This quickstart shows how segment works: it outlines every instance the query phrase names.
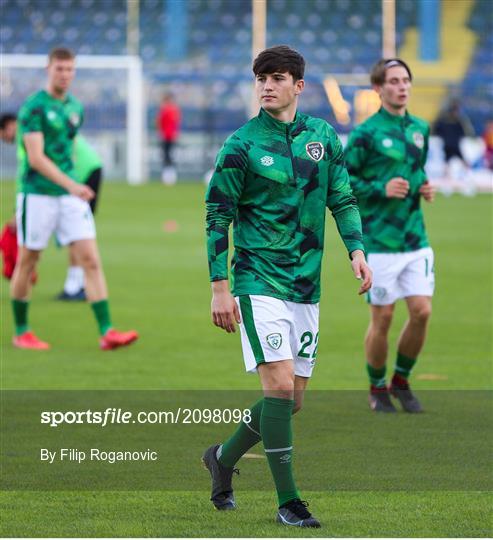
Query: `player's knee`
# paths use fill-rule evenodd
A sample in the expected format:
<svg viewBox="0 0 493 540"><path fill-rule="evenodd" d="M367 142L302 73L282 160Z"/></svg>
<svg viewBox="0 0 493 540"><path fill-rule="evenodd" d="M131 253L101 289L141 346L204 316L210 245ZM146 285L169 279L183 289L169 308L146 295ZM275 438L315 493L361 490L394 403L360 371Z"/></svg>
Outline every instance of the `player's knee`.
<svg viewBox="0 0 493 540"><path fill-rule="evenodd" d="M413 309L410 313L411 320L417 324L426 324L431 316L432 309L430 304L423 304Z"/></svg>
<svg viewBox="0 0 493 540"><path fill-rule="evenodd" d="M389 330L392 322L393 316L393 310L390 309L386 309L379 312L377 316L373 318L372 322L372 326L374 330L380 333L384 333L386 334Z"/></svg>
<svg viewBox="0 0 493 540"><path fill-rule="evenodd" d="M93 253L88 252L80 255L79 260L81 265L84 269L84 271L88 272L92 272L100 270L100 264L99 257Z"/></svg>
<svg viewBox="0 0 493 540"><path fill-rule="evenodd" d="M279 378L276 380L271 380L265 389L266 391L266 395L268 395L282 399L293 399L294 388L294 384L292 380L286 377L287 378Z"/></svg>
<svg viewBox="0 0 493 540"><path fill-rule="evenodd" d="M284 384L280 383L279 385L274 385L268 390L268 395L281 399L292 400L293 398L293 387L288 384L290 383Z"/></svg>
<svg viewBox="0 0 493 540"><path fill-rule="evenodd" d="M22 250L19 259L17 263L21 269L29 272L34 270L40 258L40 251Z"/></svg>
<svg viewBox="0 0 493 540"><path fill-rule="evenodd" d="M277 361L260 364L259 368L262 384L265 394L274 397L285 399L293 399L294 393L294 376L292 362L284 361Z"/></svg>

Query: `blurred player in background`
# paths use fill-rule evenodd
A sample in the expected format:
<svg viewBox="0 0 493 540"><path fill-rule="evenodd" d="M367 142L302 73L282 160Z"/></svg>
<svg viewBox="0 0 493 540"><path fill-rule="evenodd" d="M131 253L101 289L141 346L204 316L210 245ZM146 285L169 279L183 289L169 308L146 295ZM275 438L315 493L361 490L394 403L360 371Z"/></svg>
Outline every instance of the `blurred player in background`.
<svg viewBox="0 0 493 540"><path fill-rule="evenodd" d="M73 157L74 161L75 180L90 187L94 193L94 197L89 202L92 213L95 214L99 191L102 180L102 162L96 151L92 147L82 135L77 135L74 141L74 153ZM83 268L77 264L75 255L69 249L69 267L62 292L56 297L60 300L73 301L82 301L86 300L86 296L84 286L84 275Z"/></svg>
<svg viewBox="0 0 493 540"><path fill-rule="evenodd" d="M5 113L0 116L0 140L1 140L7 143L11 143L15 142L16 134L16 115L12 113Z"/></svg>
<svg viewBox="0 0 493 540"><path fill-rule="evenodd" d="M47 70L47 89L39 91L28 98L19 112L18 135L21 158L19 173L21 180L21 193L18 193L16 210L19 257L11 282L11 296L15 327L14 346L25 349L48 349L49 345L41 340L31 331L28 320L29 297L31 288L30 277L53 232L62 245L70 245L76 261L84 270L87 297L91 304L101 334L100 348L106 350L128 345L138 338L136 331L119 332L112 328L106 283L97 247L94 220L88 201L94 199L94 192L89 186L76 182L73 164L73 142L83 118L83 106L68 91L75 73L75 56L70 50L61 47L52 50L49 56Z"/></svg>
<svg viewBox="0 0 493 540"><path fill-rule="evenodd" d="M365 342L367 369L370 381L369 403L372 410L382 412L396 412L388 391L396 397L405 411L415 413L422 410L419 402L409 388L408 377L424 344L428 323L431 313L431 300L434 289L434 255L427 238L421 206L421 198L433 202L435 191L428 181L424 168L428 148L429 128L426 122L409 114L406 109L412 83L412 74L406 63L399 59L380 60L371 71L371 82L382 103L380 110L356 128L350 135L345 156L353 190L358 200L363 224L364 243L368 254L368 262L373 272L373 285L369 293L371 319ZM388 333L391 325L395 303L398 299L405 299L409 316L398 341L395 368L390 387L386 387L386 364L388 352Z"/></svg>
<svg viewBox="0 0 493 540"><path fill-rule="evenodd" d="M162 182L167 185L174 185L177 180L177 175L174 157L174 149L180 133L181 116L181 112L179 107L171 93L166 93L163 97L156 120L156 125L161 144L163 164L162 175Z"/></svg>
<svg viewBox="0 0 493 540"><path fill-rule="evenodd" d="M206 450L203 460L212 477L212 501L217 510L235 509L232 479L235 464L247 450L262 440L277 492L279 508L276 521L288 526L320 527L301 499L293 477L291 415L301 408L305 389L313 370L317 349L321 266L326 208L330 209L336 221L339 233L350 255L354 276L364 279L359 292L366 292L371 284L371 273L365 261L359 212L351 190L340 141L332 127L324 121L297 112L298 97L303 90L305 61L300 54L286 46L279 46L262 51L254 62L255 88L261 107L260 113L228 138L218 156L206 197L209 270L212 287L212 318L215 325L231 333L239 322L246 371L258 372L265 396L251 407L251 421L242 424L229 439ZM232 293L228 281L228 229L233 220L235 251L232 266Z"/></svg>
<svg viewBox="0 0 493 540"><path fill-rule="evenodd" d="M73 157L74 163L75 180L91 187L94 193L94 198L89 201L91 210L94 216L102 178L102 163L97 153L79 133L74 140L74 153ZM61 300L76 301L85 301L83 268L77 265L74 254L69 248L69 265L63 291L56 297ZM4 257L4 274L9 280L12 276L17 256L16 224L15 217L6 224L2 236L1 246ZM15 114L7 113L0 117L0 139L7 143L14 143L16 139L17 119ZM19 163L23 158L24 148L22 144L18 148ZM17 177L17 192L22 193L22 185L21 178ZM16 242L9 241L12 236Z"/></svg>
<svg viewBox="0 0 493 540"><path fill-rule="evenodd" d="M461 151L460 144L461 140L465 137L475 137L474 129L470 120L461 110L459 99L453 98L443 109L433 125L433 134L439 136L442 140L444 145L445 159L448 164L454 157L460 159L465 166L468 166Z"/></svg>
<svg viewBox="0 0 493 540"><path fill-rule="evenodd" d="M488 121L483 132L482 137L484 142L485 148L485 153L484 157L485 157L486 166L491 170L493 170L493 121Z"/></svg>

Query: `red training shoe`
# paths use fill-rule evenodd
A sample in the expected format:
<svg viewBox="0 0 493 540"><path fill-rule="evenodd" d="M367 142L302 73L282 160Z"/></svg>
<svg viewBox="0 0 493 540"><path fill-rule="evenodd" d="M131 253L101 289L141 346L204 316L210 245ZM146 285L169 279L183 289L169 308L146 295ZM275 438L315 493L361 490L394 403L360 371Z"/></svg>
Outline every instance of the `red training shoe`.
<svg viewBox="0 0 493 540"><path fill-rule="evenodd" d="M27 331L22 334L13 337L13 345L18 348L22 349L39 350L46 350L50 349L50 345L47 343L40 340L32 331Z"/></svg>
<svg viewBox="0 0 493 540"><path fill-rule="evenodd" d="M121 332L114 329L111 329L106 332L106 334L100 338L100 348L103 350L110 350L129 345L138 339L138 333L134 331Z"/></svg>

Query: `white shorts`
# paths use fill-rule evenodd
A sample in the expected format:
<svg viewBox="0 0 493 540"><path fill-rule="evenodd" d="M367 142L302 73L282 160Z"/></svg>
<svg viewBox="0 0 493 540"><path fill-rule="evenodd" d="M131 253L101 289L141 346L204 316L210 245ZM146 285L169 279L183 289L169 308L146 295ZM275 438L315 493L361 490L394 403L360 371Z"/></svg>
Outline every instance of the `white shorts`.
<svg viewBox="0 0 493 540"><path fill-rule="evenodd" d="M66 245L78 240L89 239L94 239L96 235L94 220L89 204L78 197L71 195L54 196L33 194L21 194L17 195L16 219L17 223L17 236L18 244L33 250L41 250L47 247L51 235L55 233L60 245Z"/></svg>
<svg viewBox="0 0 493 540"><path fill-rule="evenodd" d="M240 309L241 319L240 330L245 366L248 372L257 372L257 365L262 363L293 359L295 375L306 377L310 377L316 360L318 337L319 305L296 303L262 295L236 296L236 301Z"/></svg>
<svg viewBox="0 0 493 540"><path fill-rule="evenodd" d="M369 303L373 305L388 305L393 304L399 299L411 296L433 296L435 279L434 268L434 254L430 246L416 251L403 253L369 253L368 258L368 264L373 272L373 284L368 294Z"/></svg>

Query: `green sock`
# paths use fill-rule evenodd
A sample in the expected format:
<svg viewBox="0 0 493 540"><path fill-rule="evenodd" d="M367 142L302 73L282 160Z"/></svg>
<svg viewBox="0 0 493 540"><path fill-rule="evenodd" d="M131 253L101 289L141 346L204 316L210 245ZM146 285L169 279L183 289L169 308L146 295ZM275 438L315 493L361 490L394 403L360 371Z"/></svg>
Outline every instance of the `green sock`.
<svg viewBox="0 0 493 540"><path fill-rule="evenodd" d="M27 314L28 316L29 300L22 300L12 299L12 305L15 325L15 329L16 335L20 335L29 330L29 326L27 320L28 319Z"/></svg>
<svg viewBox="0 0 493 540"><path fill-rule="evenodd" d="M408 379L411 371L417 360L418 359L413 359L406 356L398 352L395 367L395 372L403 378Z"/></svg>
<svg viewBox="0 0 493 540"><path fill-rule="evenodd" d="M260 430L266 454L275 483L280 506L289 501L300 497L294 481L292 469L292 440L291 417L294 404L294 400L266 397L263 404L260 421Z"/></svg>
<svg viewBox="0 0 493 540"><path fill-rule="evenodd" d="M372 367L368 362L367 364L367 370L369 377L370 383L376 387L381 388L385 387L386 383L385 378L386 372L386 368L385 364L382 368L376 368Z"/></svg>
<svg viewBox="0 0 493 540"><path fill-rule="evenodd" d="M247 425L243 420L233 435L220 446L218 453L218 460L221 465L228 467L233 467L241 457L247 451L261 440L260 429L260 418L264 401L263 397L250 408L251 414L251 420Z"/></svg>
<svg viewBox="0 0 493 540"><path fill-rule="evenodd" d="M110 329L112 328L108 299L96 302L92 302L91 306L94 312L99 328L100 334L103 335Z"/></svg>

